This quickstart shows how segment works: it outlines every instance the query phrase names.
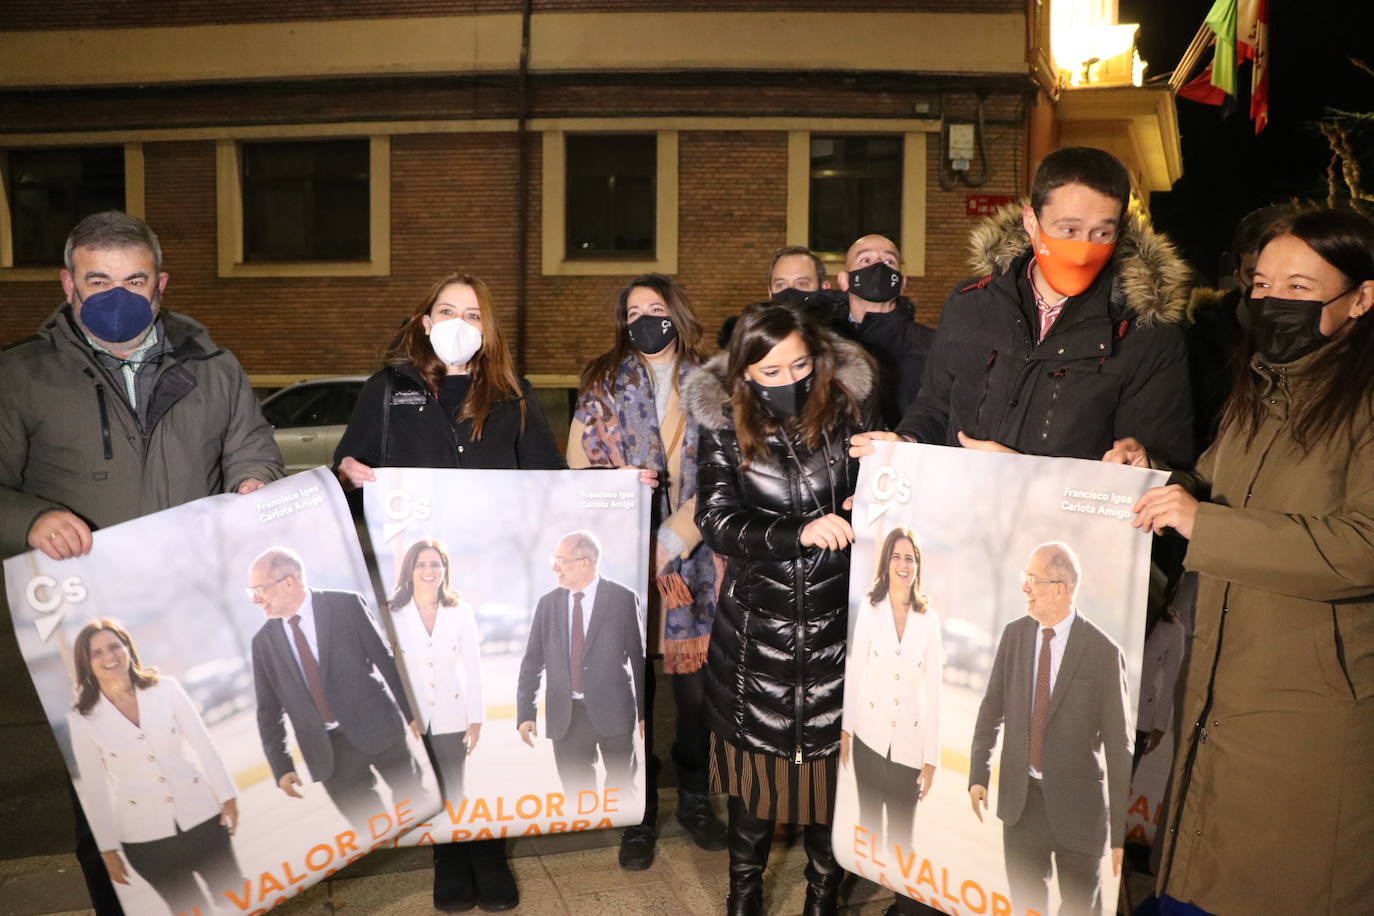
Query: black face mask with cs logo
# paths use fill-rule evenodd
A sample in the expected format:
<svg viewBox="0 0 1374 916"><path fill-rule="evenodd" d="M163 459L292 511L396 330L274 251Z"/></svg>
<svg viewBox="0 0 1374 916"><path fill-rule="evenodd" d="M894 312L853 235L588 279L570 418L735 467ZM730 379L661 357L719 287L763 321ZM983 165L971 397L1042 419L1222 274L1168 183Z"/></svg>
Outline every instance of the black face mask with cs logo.
<svg viewBox="0 0 1374 916"><path fill-rule="evenodd" d="M1293 362L1315 351L1333 339L1323 334L1319 328L1323 308L1354 290L1349 290L1326 301L1269 297L1248 299L1248 326L1253 337L1257 354L1268 363L1281 365Z"/></svg>
<svg viewBox="0 0 1374 916"><path fill-rule="evenodd" d="M901 290L902 274L897 270L883 261L877 261L865 267L848 272L848 282L849 292L869 302L882 303L896 299Z"/></svg>
<svg viewBox="0 0 1374 916"><path fill-rule="evenodd" d="M809 374L805 377L789 384L773 386L765 386L752 379L747 380L769 413L779 420L785 420L800 415L805 405L811 386L813 375Z"/></svg>
<svg viewBox="0 0 1374 916"><path fill-rule="evenodd" d="M631 342L637 350L647 355L653 355L660 352L677 339L678 334L672 319L666 316L645 314L626 325Z"/></svg>

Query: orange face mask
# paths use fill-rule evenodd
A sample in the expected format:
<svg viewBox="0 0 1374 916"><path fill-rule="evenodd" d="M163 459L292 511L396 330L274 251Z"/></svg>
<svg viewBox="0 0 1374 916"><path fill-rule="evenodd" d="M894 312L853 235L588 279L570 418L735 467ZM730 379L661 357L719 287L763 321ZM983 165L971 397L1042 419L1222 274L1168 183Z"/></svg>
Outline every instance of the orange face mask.
<svg viewBox="0 0 1374 916"><path fill-rule="evenodd" d="M1053 238L1045 234L1042 229L1038 234L1034 249L1036 261L1049 285L1060 294L1073 297L1086 290L1094 281L1114 252L1115 242L1104 244L1085 241Z"/></svg>

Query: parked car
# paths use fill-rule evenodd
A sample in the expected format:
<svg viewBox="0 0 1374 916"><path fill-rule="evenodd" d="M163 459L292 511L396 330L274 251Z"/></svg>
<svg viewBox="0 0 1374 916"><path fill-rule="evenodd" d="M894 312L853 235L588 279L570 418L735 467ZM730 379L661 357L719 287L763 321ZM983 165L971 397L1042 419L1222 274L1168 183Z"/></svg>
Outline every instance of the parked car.
<svg viewBox="0 0 1374 916"><path fill-rule="evenodd" d="M959 684L978 691L984 688L994 660L995 650L993 638L980 626L959 618L948 617L943 620L942 637L944 654L943 673L944 680L949 683Z"/></svg>
<svg viewBox="0 0 1374 916"><path fill-rule="evenodd" d="M238 656L231 656L198 664L185 672L180 680L197 711L209 726L253 705L253 677L246 660Z"/></svg>
<svg viewBox="0 0 1374 916"><path fill-rule="evenodd" d="M332 464L334 451L345 429L365 379L361 376L342 376L300 382L277 391L262 402L262 409L266 418L275 428L275 439L282 453L288 473L295 473L322 465L327 467Z"/></svg>

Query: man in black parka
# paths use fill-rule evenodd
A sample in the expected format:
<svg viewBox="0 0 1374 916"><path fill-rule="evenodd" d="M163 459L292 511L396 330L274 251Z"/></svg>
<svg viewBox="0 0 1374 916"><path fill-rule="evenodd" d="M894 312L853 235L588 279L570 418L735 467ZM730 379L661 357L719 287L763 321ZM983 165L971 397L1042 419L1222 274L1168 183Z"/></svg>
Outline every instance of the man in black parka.
<svg viewBox="0 0 1374 916"><path fill-rule="evenodd" d="M976 229L970 242L979 276L958 285L945 303L919 395L896 428L896 436L911 441L1099 460L1122 438L1135 437L1151 455L1174 467L1188 466L1193 458L1192 407L1184 333L1191 273L1167 239L1154 233L1142 215L1129 210L1130 178L1122 163L1100 149L1064 148L1047 157L1036 172L1029 205L1008 207ZM855 454L866 453L865 437L858 437Z"/></svg>
<svg viewBox="0 0 1374 916"><path fill-rule="evenodd" d="M808 296L804 303L832 329L860 344L876 362L881 378L875 392L880 416L886 428L894 428L917 399L927 359L936 332L917 321L914 303L903 294L906 282L897 245L882 235L870 234L857 239L846 252L845 268L835 276L841 290L821 290Z"/></svg>

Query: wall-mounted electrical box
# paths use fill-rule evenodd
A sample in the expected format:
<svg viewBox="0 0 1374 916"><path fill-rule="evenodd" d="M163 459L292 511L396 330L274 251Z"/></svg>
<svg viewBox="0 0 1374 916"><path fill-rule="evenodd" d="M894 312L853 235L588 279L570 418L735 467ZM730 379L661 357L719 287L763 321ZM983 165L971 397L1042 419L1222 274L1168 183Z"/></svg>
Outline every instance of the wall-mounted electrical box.
<svg viewBox="0 0 1374 916"><path fill-rule="evenodd" d="M975 128L973 124L947 124L948 138L948 156L951 162L951 167L956 171L967 171L970 167L970 163L975 155Z"/></svg>

